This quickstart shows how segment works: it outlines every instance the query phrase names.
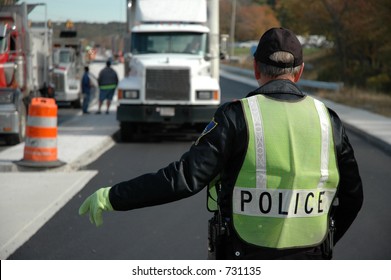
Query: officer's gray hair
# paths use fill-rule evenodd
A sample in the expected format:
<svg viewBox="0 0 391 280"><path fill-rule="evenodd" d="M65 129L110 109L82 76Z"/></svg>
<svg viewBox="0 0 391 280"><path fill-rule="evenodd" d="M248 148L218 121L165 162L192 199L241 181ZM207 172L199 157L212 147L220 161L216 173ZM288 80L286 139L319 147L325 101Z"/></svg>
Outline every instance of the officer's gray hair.
<svg viewBox="0 0 391 280"><path fill-rule="evenodd" d="M269 77L275 78L282 75L289 74L293 75L293 76L299 72L301 67L301 65L297 66L298 67L280 68L275 66L269 65L263 63L257 62L257 64L258 68L261 73L262 74ZM274 61L278 62L289 63L293 63L294 59L294 57L291 53L282 51L280 51L272 54L269 58Z"/></svg>

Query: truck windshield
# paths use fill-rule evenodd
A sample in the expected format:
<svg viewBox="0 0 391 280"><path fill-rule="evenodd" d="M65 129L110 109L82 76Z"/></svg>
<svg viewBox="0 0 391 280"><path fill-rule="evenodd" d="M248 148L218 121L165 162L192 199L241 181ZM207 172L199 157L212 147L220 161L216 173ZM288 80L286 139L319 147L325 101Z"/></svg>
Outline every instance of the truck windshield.
<svg viewBox="0 0 391 280"><path fill-rule="evenodd" d="M72 62L72 56L70 52L66 51L60 51L59 56L59 62L62 63L68 63Z"/></svg>
<svg viewBox="0 0 391 280"><path fill-rule="evenodd" d="M134 54L163 53L180 53L187 54L202 55L206 53L206 34L200 33L181 32L175 33L155 33L132 33L132 45L131 52Z"/></svg>

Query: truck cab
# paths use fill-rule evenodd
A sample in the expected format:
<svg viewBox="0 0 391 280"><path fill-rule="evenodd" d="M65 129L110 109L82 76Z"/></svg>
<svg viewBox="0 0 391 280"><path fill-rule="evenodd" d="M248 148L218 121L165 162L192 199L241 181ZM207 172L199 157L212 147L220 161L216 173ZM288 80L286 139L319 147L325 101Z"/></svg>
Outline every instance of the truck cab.
<svg viewBox="0 0 391 280"><path fill-rule="evenodd" d="M81 42L77 35L77 31L74 26L73 22L70 19L65 24L65 29L60 30L59 37L54 40L53 45L54 49L53 54L53 62L54 66L53 77L53 81L55 88L55 95L54 97L56 101L66 102L70 102L73 107L77 108L81 108L82 101L81 80L83 64L83 60L81 54Z"/></svg>
<svg viewBox="0 0 391 280"><path fill-rule="evenodd" d="M145 129L165 128L169 127L180 128L184 126L204 127L212 118L215 111L220 103L220 91L218 79L211 74L210 30L206 23L207 6L205 1L142 1L135 1L133 7L136 20L131 26L131 35L127 42L131 46L126 54L126 77L118 84L118 98L117 119L120 123L122 139L128 139ZM161 18L162 15L154 14L154 10L158 8L165 3L167 18Z"/></svg>
<svg viewBox="0 0 391 280"><path fill-rule="evenodd" d="M53 74L53 81L55 89L55 95L54 97L56 101L60 101L71 102L74 107L79 108L81 107L82 96L80 82L80 75L78 72L78 67L77 63L76 52L74 48L66 47L62 48L58 48L54 51L53 56L54 67Z"/></svg>

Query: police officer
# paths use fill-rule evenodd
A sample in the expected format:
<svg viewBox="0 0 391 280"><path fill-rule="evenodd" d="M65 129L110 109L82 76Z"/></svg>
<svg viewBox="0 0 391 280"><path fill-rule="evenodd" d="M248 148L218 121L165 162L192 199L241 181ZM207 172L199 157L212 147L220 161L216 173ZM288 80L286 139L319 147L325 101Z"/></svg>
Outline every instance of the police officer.
<svg viewBox="0 0 391 280"><path fill-rule="evenodd" d="M304 68L301 46L294 33L285 28L272 28L261 37L254 58L254 72L260 87L242 99L224 104L217 110L213 119L190 149L177 161L158 171L100 189L86 199L79 209L80 214L89 213L91 222L98 226L102 224L102 211L121 211L167 203L194 195L208 185L208 208L215 213L209 224L209 250L211 258L224 259L330 259L333 246L340 240L355 219L363 203L362 183L353 150L341 122L336 113L329 109L321 102L302 93L295 84L299 80Z"/></svg>

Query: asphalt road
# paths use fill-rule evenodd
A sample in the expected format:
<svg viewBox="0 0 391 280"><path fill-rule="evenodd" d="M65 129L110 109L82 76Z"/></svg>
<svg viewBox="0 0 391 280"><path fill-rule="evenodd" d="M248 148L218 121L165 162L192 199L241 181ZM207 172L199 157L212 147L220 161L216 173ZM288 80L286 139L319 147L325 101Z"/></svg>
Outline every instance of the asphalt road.
<svg viewBox="0 0 391 280"><path fill-rule="evenodd" d="M364 205L356 220L350 229L335 248L335 258L340 259L371 260L376 259L391 260L391 244L390 240L391 232L391 213L390 209L391 189L390 187L391 177L390 169L391 165L391 157L358 136L348 131L349 138L354 149L364 187Z"/></svg>
<svg viewBox="0 0 391 280"><path fill-rule="evenodd" d="M103 227L97 228L90 224L87 217L81 217L76 213L84 198L98 188L112 184L148 172L154 172L176 159L191 146L191 141L184 141L173 138L168 138L161 142L137 143L118 143L85 169L99 170L98 175L91 180L80 193L76 196L27 242L16 251L9 259L137 259L207 259L207 220L211 215L205 208L206 193L204 191L190 198L169 204L125 212L117 212L105 213ZM363 208L354 224L335 249L335 259L391 259L391 245L389 238L391 231L391 215L390 206L391 189L389 189L391 157L358 136L347 131L355 151L364 184L365 200ZM221 83L224 100L241 97L241 93L251 91L250 87L223 79Z"/></svg>

